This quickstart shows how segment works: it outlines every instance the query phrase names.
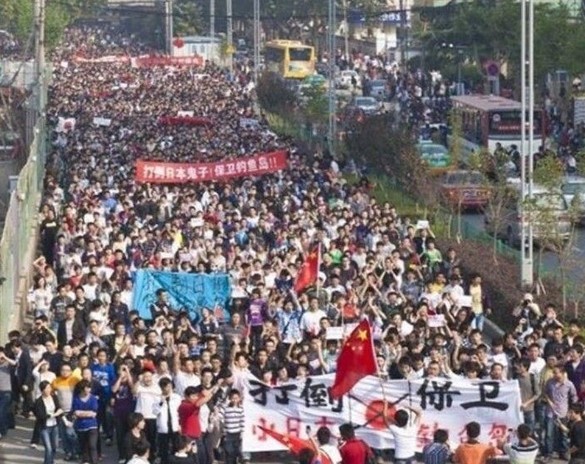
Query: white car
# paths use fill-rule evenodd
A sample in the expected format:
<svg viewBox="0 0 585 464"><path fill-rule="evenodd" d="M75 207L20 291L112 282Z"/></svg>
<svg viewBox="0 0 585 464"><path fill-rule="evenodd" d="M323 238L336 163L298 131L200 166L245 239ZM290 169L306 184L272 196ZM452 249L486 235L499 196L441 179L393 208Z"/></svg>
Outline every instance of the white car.
<svg viewBox="0 0 585 464"><path fill-rule="evenodd" d="M357 83L357 87L361 89L361 79L359 75L356 71L352 70L344 70L339 73L335 80L336 87L344 89L350 89L352 86L352 76Z"/></svg>
<svg viewBox="0 0 585 464"><path fill-rule="evenodd" d="M569 176L564 179L561 189L562 194L566 202L578 217L580 222L585 222L585 177L575 176Z"/></svg>

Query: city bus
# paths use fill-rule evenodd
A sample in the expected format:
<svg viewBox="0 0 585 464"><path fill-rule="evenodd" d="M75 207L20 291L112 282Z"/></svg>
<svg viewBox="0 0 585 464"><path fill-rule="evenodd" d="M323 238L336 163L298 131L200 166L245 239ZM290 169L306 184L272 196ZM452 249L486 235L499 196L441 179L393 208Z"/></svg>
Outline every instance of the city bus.
<svg viewBox="0 0 585 464"><path fill-rule="evenodd" d="M316 60L314 47L306 45L299 41L283 40L276 40L265 43L265 65L267 70L278 74L285 79L303 79L315 73L315 66Z"/></svg>
<svg viewBox="0 0 585 464"><path fill-rule="evenodd" d="M514 144L519 151L521 144L521 103L514 100L492 95L465 95L451 97L454 112L460 117L461 125L461 144L464 158L482 149L488 149L492 154L496 148L496 144L500 143L504 149L508 149ZM544 123L542 110L535 110L533 131L534 137L534 152L543 143ZM451 135L450 144L453 142Z"/></svg>

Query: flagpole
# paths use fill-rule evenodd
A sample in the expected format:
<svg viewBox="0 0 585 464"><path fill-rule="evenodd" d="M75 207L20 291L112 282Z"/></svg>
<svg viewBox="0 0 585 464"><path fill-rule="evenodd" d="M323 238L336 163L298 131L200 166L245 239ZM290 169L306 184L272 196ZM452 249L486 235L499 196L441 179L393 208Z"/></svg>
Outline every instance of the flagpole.
<svg viewBox="0 0 585 464"><path fill-rule="evenodd" d="M353 427L353 419L351 403L351 396L352 392L351 388L347 395L348 401L349 418L349 422Z"/></svg>
<svg viewBox="0 0 585 464"><path fill-rule="evenodd" d="M319 302L320 300L320 281L319 277L321 262L321 242L319 242L317 250L317 274L316 291L316 295Z"/></svg>

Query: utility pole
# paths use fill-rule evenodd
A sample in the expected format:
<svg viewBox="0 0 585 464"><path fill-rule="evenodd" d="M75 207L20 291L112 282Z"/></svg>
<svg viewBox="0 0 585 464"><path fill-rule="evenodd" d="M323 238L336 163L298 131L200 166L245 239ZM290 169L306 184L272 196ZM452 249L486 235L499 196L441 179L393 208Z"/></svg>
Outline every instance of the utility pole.
<svg viewBox="0 0 585 464"><path fill-rule="evenodd" d="M171 56L173 55L173 34L174 36L173 29L173 0L165 0L165 29L166 45L166 49L167 53Z"/></svg>
<svg viewBox="0 0 585 464"><path fill-rule="evenodd" d="M210 37L214 38L215 36L215 0L210 0Z"/></svg>
<svg viewBox="0 0 585 464"><path fill-rule="evenodd" d="M534 113L534 7L533 0L521 0L521 111L521 142L520 146L521 158L521 280L521 286L531 289L534 282L533 255L533 227L532 222L528 220L525 205L530 204L533 197ZM528 110L528 126L526 115Z"/></svg>
<svg viewBox="0 0 585 464"><path fill-rule="evenodd" d="M347 6L347 0L343 0L343 4L344 24L344 42L345 54L345 58L348 62L348 64L350 60L349 53L349 26L347 12L348 7Z"/></svg>
<svg viewBox="0 0 585 464"><path fill-rule="evenodd" d="M254 0L253 9L254 9L253 22L253 30L254 52L253 59L254 63L254 82L256 86L258 84L260 55L261 30L260 23L260 0Z"/></svg>
<svg viewBox="0 0 585 464"><path fill-rule="evenodd" d="M336 33L336 0L328 0L328 51L329 77L328 100L328 110L329 114L328 123L328 146L330 155L335 157L337 136L337 107L335 83Z"/></svg>
<svg viewBox="0 0 585 464"><path fill-rule="evenodd" d="M406 39L405 30L406 32L405 21L404 0L399 0L400 18L400 67L406 69L405 47Z"/></svg>
<svg viewBox="0 0 585 464"><path fill-rule="evenodd" d="M228 59L228 63L230 74L234 73L233 72L233 25L232 0L226 0L227 25L227 39Z"/></svg>
<svg viewBox="0 0 585 464"><path fill-rule="evenodd" d="M45 66L44 34L45 28L45 0L35 0L34 6L35 24L35 61L34 70L35 78L39 84L40 84Z"/></svg>

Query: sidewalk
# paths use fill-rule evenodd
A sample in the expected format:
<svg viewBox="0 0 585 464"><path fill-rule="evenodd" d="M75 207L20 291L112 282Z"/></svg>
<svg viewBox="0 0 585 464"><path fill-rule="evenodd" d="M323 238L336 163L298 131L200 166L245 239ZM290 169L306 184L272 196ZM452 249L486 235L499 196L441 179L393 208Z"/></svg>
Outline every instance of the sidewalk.
<svg viewBox="0 0 585 464"><path fill-rule="evenodd" d="M0 441L0 464L8 463L13 464L42 464L44 455L42 445L39 445L38 449L32 449L29 445L34 423L33 419L25 419L18 416L16 429L9 431L7 436ZM100 464L117 464L117 459L115 451L115 447L109 447L103 446L104 457ZM64 461L62 452L57 452L56 464L71 464Z"/></svg>

